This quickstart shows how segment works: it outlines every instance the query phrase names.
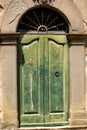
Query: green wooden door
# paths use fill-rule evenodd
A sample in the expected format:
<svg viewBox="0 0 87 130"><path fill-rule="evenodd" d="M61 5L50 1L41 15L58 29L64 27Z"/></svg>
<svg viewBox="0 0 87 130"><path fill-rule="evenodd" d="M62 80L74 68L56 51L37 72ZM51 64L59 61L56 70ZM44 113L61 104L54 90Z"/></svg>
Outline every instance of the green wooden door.
<svg viewBox="0 0 87 130"><path fill-rule="evenodd" d="M19 72L20 78L20 126L48 126L59 125L63 125L68 123L68 47L67 40L65 35L22 35L20 36L18 54L20 57L20 65L19 63L20 69L20 74Z"/></svg>

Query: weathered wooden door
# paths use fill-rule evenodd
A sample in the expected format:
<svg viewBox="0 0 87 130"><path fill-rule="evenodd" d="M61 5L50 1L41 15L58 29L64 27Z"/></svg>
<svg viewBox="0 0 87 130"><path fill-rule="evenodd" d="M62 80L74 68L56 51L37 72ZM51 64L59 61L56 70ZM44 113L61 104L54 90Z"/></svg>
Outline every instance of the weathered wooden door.
<svg viewBox="0 0 87 130"><path fill-rule="evenodd" d="M20 58L20 64L19 62L20 70L20 120L20 126L46 126L51 125L49 126L58 125L63 125L67 123L68 123L68 47L67 40L65 35L20 35L18 54Z"/></svg>

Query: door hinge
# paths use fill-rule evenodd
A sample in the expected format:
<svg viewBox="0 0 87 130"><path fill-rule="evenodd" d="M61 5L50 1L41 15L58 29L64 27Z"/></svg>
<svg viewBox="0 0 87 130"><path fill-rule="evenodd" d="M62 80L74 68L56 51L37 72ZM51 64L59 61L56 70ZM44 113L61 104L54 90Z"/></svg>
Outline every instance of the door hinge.
<svg viewBox="0 0 87 130"><path fill-rule="evenodd" d="M21 59L19 55L17 58L17 62L20 63Z"/></svg>

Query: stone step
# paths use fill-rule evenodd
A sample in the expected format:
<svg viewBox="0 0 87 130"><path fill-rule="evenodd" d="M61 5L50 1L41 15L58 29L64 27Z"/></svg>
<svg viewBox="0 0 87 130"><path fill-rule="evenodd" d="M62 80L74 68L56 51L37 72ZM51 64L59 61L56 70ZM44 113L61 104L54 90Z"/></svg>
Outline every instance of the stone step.
<svg viewBox="0 0 87 130"><path fill-rule="evenodd" d="M37 127L23 128L24 127L17 129L20 130L87 130L87 126L65 126L67 127L63 126L65 127Z"/></svg>

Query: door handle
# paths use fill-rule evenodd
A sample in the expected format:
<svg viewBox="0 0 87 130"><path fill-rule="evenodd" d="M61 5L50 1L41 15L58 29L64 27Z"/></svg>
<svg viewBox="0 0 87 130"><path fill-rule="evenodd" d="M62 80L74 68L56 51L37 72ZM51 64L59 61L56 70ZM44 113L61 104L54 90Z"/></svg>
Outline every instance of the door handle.
<svg viewBox="0 0 87 130"><path fill-rule="evenodd" d="M55 72L55 76L58 77L59 77L59 72Z"/></svg>

